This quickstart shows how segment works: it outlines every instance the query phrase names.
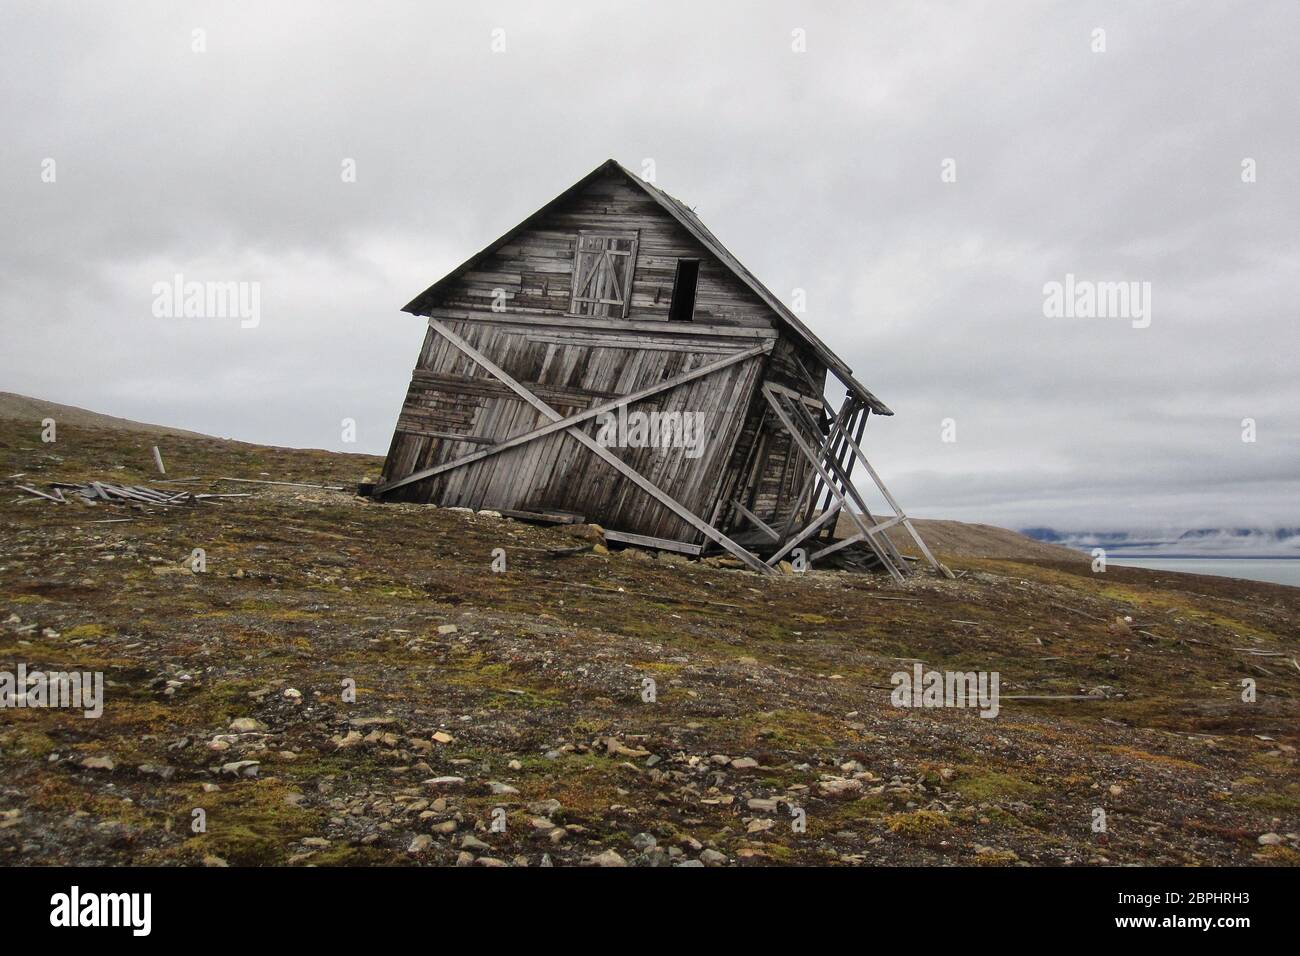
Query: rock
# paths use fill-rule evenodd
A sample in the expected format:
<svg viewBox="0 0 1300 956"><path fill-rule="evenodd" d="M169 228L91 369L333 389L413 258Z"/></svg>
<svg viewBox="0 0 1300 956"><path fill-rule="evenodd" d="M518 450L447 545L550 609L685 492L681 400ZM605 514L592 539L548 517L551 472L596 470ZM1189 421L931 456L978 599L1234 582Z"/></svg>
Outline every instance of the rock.
<svg viewBox="0 0 1300 956"><path fill-rule="evenodd" d="M632 844L639 851L645 851L656 846L657 842L656 838L652 835L648 833L642 832L633 837Z"/></svg>
<svg viewBox="0 0 1300 956"><path fill-rule="evenodd" d="M438 731L433 734L431 738L434 741L440 744L449 744L454 742L454 737L446 732Z"/></svg>
<svg viewBox="0 0 1300 956"><path fill-rule="evenodd" d="M503 517L502 513L500 511L484 509L477 512L477 516L488 518L499 519Z"/></svg>
<svg viewBox="0 0 1300 956"><path fill-rule="evenodd" d="M759 767L759 762L753 758L749 757L735 758L730 762L730 766L734 769L751 769Z"/></svg>
<svg viewBox="0 0 1300 956"><path fill-rule="evenodd" d="M358 717L349 719L349 725L354 728L362 729L369 728L396 725L398 722L396 718L383 716L373 716L371 717Z"/></svg>
<svg viewBox="0 0 1300 956"><path fill-rule="evenodd" d="M699 855L699 862L706 866L722 866L727 864L728 860L725 855L713 849L709 848L702 851Z"/></svg>
<svg viewBox="0 0 1300 956"><path fill-rule="evenodd" d="M257 777L260 762L255 760L243 760L223 764L220 772L232 775L248 777Z"/></svg>
<svg viewBox="0 0 1300 956"><path fill-rule="evenodd" d="M677 867L682 867L701 868L705 866L705 864L698 860L685 860L676 864Z"/></svg>
<svg viewBox="0 0 1300 956"><path fill-rule="evenodd" d="M464 777L454 776L439 776L423 781L424 785L437 790L458 788L464 785L465 781Z"/></svg>
<svg viewBox="0 0 1300 956"><path fill-rule="evenodd" d="M604 530L599 525L593 524L578 524L562 526L563 533L569 536L594 543L604 543Z"/></svg>
<svg viewBox="0 0 1300 956"><path fill-rule="evenodd" d="M646 750L630 748L626 746L613 737L608 737L605 741L607 752L612 755L631 757L644 757L650 755L650 751Z"/></svg>
<svg viewBox="0 0 1300 956"><path fill-rule="evenodd" d="M1277 833L1269 832L1259 836L1257 840L1258 844L1262 846L1274 846L1283 844L1283 837Z"/></svg>
<svg viewBox="0 0 1300 956"><path fill-rule="evenodd" d="M99 769L111 771L115 769L116 764L112 758L108 756L87 757L80 761L80 766L86 769Z"/></svg>
<svg viewBox="0 0 1300 956"><path fill-rule="evenodd" d="M490 781L489 786L492 794L497 795L517 795L520 791L513 786L497 781Z"/></svg>
<svg viewBox="0 0 1300 956"><path fill-rule="evenodd" d="M748 809L760 812L770 813L777 810L779 801L776 799L765 799L755 798L747 801L747 805Z"/></svg>
<svg viewBox="0 0 1300 956"><path fill-rule="evenodd" d="M295 703L301 702L302 698L302 693L298 690L294 688L286 688L282 693L283 698Z"/></svg>
<svg viewBox="0 0 1300 956"><path fill-rule="evenodd" d="M363 738L362 734L356 730L349 730L346 735L335 735L330 738L336 749L344 749L356 746L362 742Z"/></svg>
<svg viewBox="0 0 1300 956"><path fill-rule="evenodd" d="M456 865L461 867L473 865L475 858L471 853L465 851L461 851L458 855Z"/></svg>
<svg viewBox="0 0 1300 956"><path fill-rule="evenodd" d="M206 867L224 868L229 866L228 862L222 857L214 855L207 855L203 857L202 865Z"/></svg>
<svg viewBox="0 0 1300 956"><path fill-rule="evenodd" d="M461 847L465 850L471 850L477 852L482 852L492 849L489 845L476 837L472 834L465 834L461 841Z"/></svg>
<svg viewBox="0 0 1300 956"><path fill-rule="evenodd" d="M862 791L864 786L861 780L837 777L828 777L818 782L817 787L824 796L839 796Z"/></svg>
<svg viewBox="0 0 1300 956"><path fill-rule="evenodd" d="M253 718L243 717L231 721L228 729L235 733L242 733L265 732L268 728L259 721Z"/></svg>
<svg viewBox="0 0 1300 956"><path fill-rule="evenodd" d="M506 867L510 865L507 862L498 858L486 857L481 857L476 860L476 864L480 866L491 867Z"/></svg>
<svg viewBox="0 0 1300 956"><path fill-rule="evenodd" d="M1109 794L1114 797L1119 797L1122 793L1122 787L1116 784L1111 784L1108 789Z"/></svg>
<svg viewBox="0 0 1300 956"><path fill-rule="evenodd" d="M771 829L775 825L773 820L769 818L754 818L749 823L747 827L747 833L754 833L765 832Z"/></svg>
<svg viewBox="0 0 1300 956"><path fill-rule="evenodd" d="M437 633L440 635L446 635L455 634L459 632L458 626L454 624L446 624L437 626Z"/></svg>
<svg viewBox="0 0 1300 956"><path fill-rule="evenodd" d="M554 817L561 809L561 805L559 801L552 799L547 799L531 803L528 806L529 812L546 817Z"/></svg>
<svg viewBox="0 0 1300 956"><path fill-rule="evenodd" d="M522 770L522 764L518 759L513 759L507 763L507 768L513 771L517 771Z"/></svg>
<svg viewBox="0 0 1300 956"><path fill-rule="evenodd" d="M586 861L589 865L593 865L599 867L626 867L627 863L615 850L611 849L590 858Z"/></svg>
<svg viewBox="0 0 1300 956"><path fill-rule="evenodd" d="M432 839L429 835L423 834L418 834L411 842L407 849L407 853L416 854L427 851L433 843Z"/></svg>
<svg viewBox="0 0 1300 956"><path fill-rule="evenodd" d="M458 828L458 823L454 820L446 820L435 824L431 828L431 832L443 835L448 835L455 832Z"/></svg>

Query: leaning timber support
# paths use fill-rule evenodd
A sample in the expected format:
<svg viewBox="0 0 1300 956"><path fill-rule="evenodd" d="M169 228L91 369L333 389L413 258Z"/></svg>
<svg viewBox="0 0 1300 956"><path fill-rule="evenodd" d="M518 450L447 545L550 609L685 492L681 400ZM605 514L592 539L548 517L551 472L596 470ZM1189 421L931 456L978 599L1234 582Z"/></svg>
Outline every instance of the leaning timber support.
<svg viewBox="0 0 1300 956"><path fill-rule="evenodd" d="M836 484L835 480L823 465L818 455L810 445L784 405L784 396L767 385L763 385L763 394L791 437L792 441L818 472L850 519L858 528L863 540L874 553L895 580L902 583L905 570L897 566L887 552L875 538L875 533L851 507L843 507L847 504L845 494Z"/></svg>
<svg viewBox="0 0 1300 956"><path fill-rule="evenodd" d="M834 419L822 414L820 424L806 407L765 386L762 393L799 450L813 465L818 480L807 489L812 491L811 505L815 507L817 497L824 493L826 498L817 517L807 514L805 527L787 541L767 562L773 566L802 541L834 530L833 518L844 512L858 531L844 539L830 543L810 556L814 560L855 544L864 543L896 581L909 571L906 561L886 532L901 524L909 533L926 559L937 572L951 578L951 573L936 560L905 513L868 461L861 447L861 440L870 409L851 393ZM859 462L895 514L882 521L875 518L851 480L852 469ZM807 435L819 435L822 439L818 448Z"/></svg>

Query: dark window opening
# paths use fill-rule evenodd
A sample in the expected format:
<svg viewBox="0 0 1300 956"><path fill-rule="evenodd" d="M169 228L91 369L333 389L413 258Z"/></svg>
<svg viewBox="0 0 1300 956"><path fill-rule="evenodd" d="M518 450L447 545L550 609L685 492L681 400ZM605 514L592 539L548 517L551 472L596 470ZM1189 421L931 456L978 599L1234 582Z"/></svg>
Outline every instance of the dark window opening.
<svg viewBox="0 0 1300 956"><path fill-rule="evenodd" d="M692 259L678 259L669 314L670 321L692 321L695 307L700 260Z"/></svg>

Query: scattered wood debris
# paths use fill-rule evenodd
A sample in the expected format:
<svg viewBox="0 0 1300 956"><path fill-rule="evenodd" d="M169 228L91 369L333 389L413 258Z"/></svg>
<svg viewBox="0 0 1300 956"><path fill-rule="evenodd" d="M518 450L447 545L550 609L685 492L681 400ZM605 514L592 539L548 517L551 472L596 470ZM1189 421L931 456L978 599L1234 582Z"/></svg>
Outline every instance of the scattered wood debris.
<svg viewBox="0 0 1300 956"><path fill-rule="evenodd" d="M133 503L152 506L169 507L189 505L213 499L253 497L251 494L210 494L204 493L160 491L146 486L136 485L128 486L96 481L83 484L53 482L49 484L52 494L28 485L15 485L20 490L60 504L67 504L78 498L85 502Z"/></svg>

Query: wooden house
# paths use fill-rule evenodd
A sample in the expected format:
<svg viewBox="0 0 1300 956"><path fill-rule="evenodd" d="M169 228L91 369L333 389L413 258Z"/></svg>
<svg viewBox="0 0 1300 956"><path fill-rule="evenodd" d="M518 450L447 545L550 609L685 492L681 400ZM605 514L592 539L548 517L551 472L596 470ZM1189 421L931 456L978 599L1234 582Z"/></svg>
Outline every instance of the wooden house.
<svg viewBox="0 0 1300 956"><path fill-rule="evenodd" d="M429 326L374 496L387 500L498 510L514 517L599 523L612 541L695 554L722 547L754 569L769 572L798 546L813 560L843 546L865 546L895 578L908 568L883 531L896 524L906 525L931 563L933 559L859 447L868 416L893 413L854 377L850 369L719 242L688 207L610 159L412 300L404 311L427 317ZM878 485L895 513L882 520L872 515L850 479L858 466ZM830 410L822 399L829 375L848 390L842 406ZM843 511L856 530L844 540L833 540L836 518Z"/></svg>

